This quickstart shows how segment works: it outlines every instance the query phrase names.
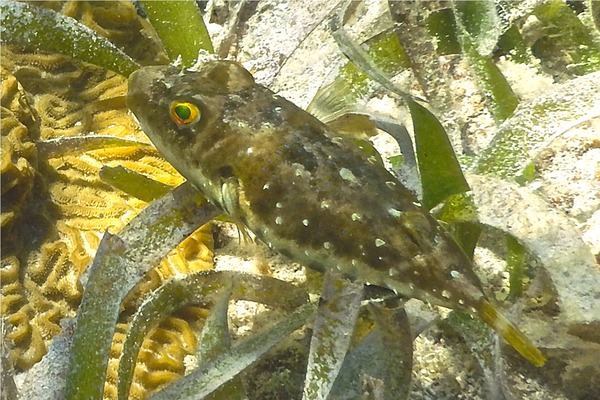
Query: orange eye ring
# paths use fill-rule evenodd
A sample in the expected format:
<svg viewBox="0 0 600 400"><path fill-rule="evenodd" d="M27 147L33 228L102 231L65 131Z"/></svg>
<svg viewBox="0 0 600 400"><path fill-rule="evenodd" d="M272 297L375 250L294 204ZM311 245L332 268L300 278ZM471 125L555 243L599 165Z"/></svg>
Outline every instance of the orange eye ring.
<svg viewBox="0 0 600 400"><path fill-rule="evenodd" d="M178 125L181 126L189 125L196 122L200 119L201 115L199 108L195 104L188 102L183 102L175 101L170 104L169 110L171 119Z"/></svg>

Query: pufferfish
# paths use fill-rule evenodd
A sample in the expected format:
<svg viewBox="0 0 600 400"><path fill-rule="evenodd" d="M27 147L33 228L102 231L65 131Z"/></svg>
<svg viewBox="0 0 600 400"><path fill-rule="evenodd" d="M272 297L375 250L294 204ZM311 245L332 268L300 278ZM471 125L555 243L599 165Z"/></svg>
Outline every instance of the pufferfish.
<svg viewBox="0 0 600 400"><path fill-rule="evenodd" d="M196 71L185 71L169 66L154 66L141 68L130 76L127 102L142 128L165 158L209 200L273 249L301 264L320 271L336 271L353 280L390 289L400 294L479 316L534 365L541 366L545 363L544 355L506 318L487 300L469 259L430 214L420 204L417 198L378 162L367 158L337 132L297 106L255 82L251 74L237 63L229 61L208 61Z"/></svg>

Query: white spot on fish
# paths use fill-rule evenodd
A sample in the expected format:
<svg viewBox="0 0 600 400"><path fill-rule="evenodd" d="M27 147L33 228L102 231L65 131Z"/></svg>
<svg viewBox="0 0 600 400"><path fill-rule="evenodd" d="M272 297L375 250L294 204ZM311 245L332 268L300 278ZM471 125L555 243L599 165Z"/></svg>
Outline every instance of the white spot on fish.
<svg viewBox="0 0 600 400"><path fill-rule="evenodd" d="M276 204L276 208L280 208L279 209L283 208L283 206L281 202L277 202Z"/></svg>
<svg viewBox="0 0 600 400"><path fill-rule="evenodd" d="M360 221L362 219L361 215L357 213L353 213L351 216L352 220L355 221Z"/></svg>
<svg viewBox="0 0 600 400"><path fill-rule="evenodd" d="M422 207L421 203L419 202L413 202L413 206L414 205L418 207Z"/></svg>
<svg viewBox="0 0 600 400"><path fill-rule="evenodd" d="M427 265L426 260L423 255L419 254L418 254L413 257L413 259L414 263L419 266L421 267L425 267Z"/></svg>
<svg viewBox="0 0 600 400"><path fill-rule="evenodd" d="M253 148L251 147L250 146L247 150L247 154L252 154L253 152Z"/></svg>
<svg viewBox="0 0 600 400"><path fill-rule="evenodd" d="M409 284L409 289L412 291L416 290L415 289L415 285L412 283Z"/></svg>
<svg viewBox="0 0 600 400"><path fill-rule="evenodd" d="M263 189L264 190L265 190L269 189L270 185L270 182L269 184L268 182L264 184Z"/></svg>
<svg viewBox="0 0 600 400"><path fill-rule="evenodd" d="M323 247L326 249L330 249L331 247L331 243L326 241L326 242L323 243Z"/></svg>
<svg viewBox="0 0 600 400"><path fill-rule="evenodd" d="M394 208L390 208L389 210L388 208L388 213L392 216L396 218L399 218L401 216L402 212Z"/></svg>
<svg viewBox="0 0 600 400"><path fill-rule="evenodd" d="M386 185L391 188L395 187L396 185L396 183L392 181L386 181Z"/></svg>
<svg viewBox="0 0 600 400"><path fill-rule="evenodd" d="M293 163L292 166L294 167L296 176L306 178L310 178L311 176L310 172L307 171L304 165L297 163Z"/></svg>
<svg viewBox="0 0 600 400"><path fill-rule="evenodd" d="M449 299L450 299L451 295L451 293L447 290L443 290L442 293L442 297Z"/></svg>
<svg viewBox="0 0 600 400"><path fill-rule="evenodd" d="M457 278L461 275L460 274L458 271L454 270L453 269L450 273L450 274L452 277L453 278Z"/></svg>
<svg viewBox="0 0 600 400"><path fill-rule="evenodd" d="M460 305L464 305L464 303L465 303L463 299L459 299L458 302Z"/></svg>
<svg viewBox="0 0 600 400"><path fill-rule="evenodd" d="M324 199L321 203L321 208L323 209L327 209L331 206L330 205L329 201L325 200Z"/></svg>
<svg viewBox="0 0 600 400"><path fill-rule="evenodd" d="M279 225L281 225L283 221L281 217L282 216L277 216L275 220L275 223Z"/></svg>
<svg viewBox="0 0 600 400"><path fill-rule="evenodd" d="M342 168L339 170L339 174L342 178L343 179L352 183L358 183L358 181L356 177L352 172L352 171L346 168Z"/></svg>
<svg viewBox="0 0 600 400"><path fill-rule="evenodd" d="M385 243L385 241L379 238L376 238L375 242L375 246L378 247L380 247L384 245Z"/></svg>
<svg viewBox="0 0 600 400"><path fill-rule="evenodd" d="M309 221L308 219L304 219L302 222L304 226L308 226L309 225Z"/></svg>
<svg viewBox="0 0 600 400"><path fill-rule="evenodd" d="M389 274L389 276L393 276L397 275L399 271L394 268L390 268L388 272Z"/></svg>
<svg viewBox="0 0 600 400"><path fill-rule="evenodd" d="M305 250L304 253L306 256L309 256L310 254L309 250Z"/></svg>
<svg viewBox="0 0 600 400"><path fill-rule="evenodd" d="M357 265L357 261L354 259L352 259L351 262L353 266L356 266Z"/></svg>

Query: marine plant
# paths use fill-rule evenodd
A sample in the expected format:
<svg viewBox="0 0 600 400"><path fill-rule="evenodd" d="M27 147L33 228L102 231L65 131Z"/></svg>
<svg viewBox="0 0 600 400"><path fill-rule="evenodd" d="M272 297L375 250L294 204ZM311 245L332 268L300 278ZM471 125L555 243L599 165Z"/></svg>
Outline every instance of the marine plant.
<svg viewBox="0 0 600 400"><path fill-rule="evenodd" d="M510 293L518 321L549 355L549 365L541 371L526 371L544 383L557 375L563 387L575 385L572 396L585 399L600 375L592 361L598 353L598 265L576 226L531 189L540 155L566 132L597 117L599 104L598 4L576 2L587 9L578 15L565 1L551 1L521 5L500 1L431 3L389 2L390 15L401 29L385 30L358 46L344 27L361 10L345 6L333 19L333 37L351 61L340 68L332 82L322 88L308 109L346 132L370 156L378 156L362 133L373 132L373 124L396 135L403 155L391 162L411 179L418 170L423 202L445 223L468 253L472 255L482 230L507 238ZM261 373L260 368L250 369L242 379L238 374L285 338L290 342L294 331L314 319L310 347L304 339L278 350L306 365L306 380L288 374L286 393L307 398L357 398L366 391L374 398L405 398L410 388L413 335L396 297L376 292L363 308L363 287L327 276L322 291L310 285L301 287L269 277L213 270L181 274L135 289L150 294L132 303L129 293L160 259L194 230L218 215L187 184L170 191L181 179L163 162L153 161L153 172L134 164L104 167L99 175L69 153L102 161L118 159L117 154L137 154L136 160L157 156L141 136L81 135L77 128L91 126L95 121L70 121L60 138L34 138L17 145L13 126L35 130L36 111L25 111L29 97L3 67L3 85L13 90L2 94L3 115L2 222L3 236L3 304L14 301L19 265L64 255L61 240L53 240L37 260L5 254L5 245L20 240L11 228L19 218L31 219L31 208L18 209L20 199L29 199L36 164L49 170L57 156L69 161L55 169L75 167L81 181L95 179L102 185L128 192L129 206L115 209L115 202L103 208L117 219L153 202L123 227L123 222L113 222L119 233L106 233L101 242L86 238L97 251L88 273L71 273L70 279L85 286L80 306L78 292L59 300L78 305L76 319L50 331L53 342L46 356L33 367L22 355L3 353L3 380L15 396L10 364L26 372L26 398L128 398L136 354L151 327L185 305L194 304L203 324L196 356L202 363L182 380L161 376L153 398L243 398L249 395L247 382ZM128 76L138 65L166 62L180 53L182 65L190 65L199 49L213 50L194 2L178 2L180 15L167 16L165 2L141 1L168 57L151 38L134 62L102 36L70 18L24 3L2 3L2 43L64 54ZM448 135L458 124L445 117L439 120L418 98L425 98L436 112L451 109L453 95L439 55L464 56L484 98L483 104L493 121L494 140L477 154L456 158ZM507 368L526 369L521 363L481 343L490 333L468 318L454 312L444 320L445 330L461 333L487 377L488 391L515 390L511 383L494 378ZM498 67L498 53L504 53L516 64L529 65L536 56L560 84L533 100L522 102ZM278 322L231 344L227 319L229 300L248 300L289 311ZM382 87L405 101L415 133L412 137L398 123L374 114L365 118L355 114L357 102ZM120 333L123 353L112 389L106 389L107 369ZM87 108L95 119L110 108L121 107L115 90ZM22 82L28 80L18 52L5 55L7 69ZM388 77L408 70L419 84L420 92L393 82ZM48 189L57 198L78 195L58 178ZM205 262L213 257L207 228L197 238L195 254L206 241ZM16 323L8 306L2 313L7 316L6 338L14 340ZM533 15L538 22L539 38L523 37L532 32L523 25ZM46 225L55 217L51 208L33 215ZM199 44L183 38L182 31L203 32ZM48 69L61 62L40 55L38 63ZM94 76L99 87L117 76L106 73ZM60 270L67 262L55 259L57 281L64 280ZM315 291L323 298L318 308L308 298ZM86 16L87 1L80 5L66 4ZM119 315L127 314L127 325L117 325ZM84 249L78 249L84 264L90 260ZM16 99L17 107L5 107L6 99ZM133 6L120 4L123 13L132 13ZM361 135L350 126L362 121ZM43 279L28 271L32 283ZM87 206L91 209L101 200L93 198ZM182 336L197 334L187 326ZM80 232L68 225L69 232L76 237Z"/></svg>

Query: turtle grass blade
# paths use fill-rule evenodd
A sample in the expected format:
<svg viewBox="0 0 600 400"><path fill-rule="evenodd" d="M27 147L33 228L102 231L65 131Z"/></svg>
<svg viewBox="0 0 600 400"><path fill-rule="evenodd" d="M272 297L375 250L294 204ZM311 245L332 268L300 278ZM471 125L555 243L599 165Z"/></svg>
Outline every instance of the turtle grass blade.
<svg viewBox="0 0 600 400"><path fill-rule="evenodd" d="M378 304L370 304L368 307L371 318L375 323L372 330L345 358L338 377L331 392L331 398L340 399L373 398L388 400L403 400L407 398L409 393L412 374L412 367L413 337L407 315L404 308L390 309ZM373 385L363 386L364 381Z"/></svg>
<svg viewBox="0 0 600 400"><path fill-rule="evenodd" d="M220 353L230 348L231 344L231 337L229 332L227 315L229 302L231 298L232 292L231 290L225 291L215 298L209 317L206 320L201 334L200 341L196 355L198 359L203 361L213 359Z"/></svg>
<svg viewBox="0 0 600 400"><path fill-rule="evenodd" d="M121 166L113 167L105 166L101 168L99 175L101 180L126 193L143 201L150 202L163 196L170 191L172 187L152 179L144 175Z"/></svg>
<svg viewBox="0 0 600 400"><path fill-rule="evenodd" d="M0 386L2 389L2 399L18 398L18 393L14 378L15 374L12 364L9 359L8 353L10 348L7 342L7 327L3 318L0 322L0 365Z"/></svg>
<svg viewBox="0 0 600 400"><path fill-rule="evenodd" d="M93 263L89 270L82 301L78 312L67 380L67 391L66 400L86 398L91 400L102 399L109 350L114 332L121 302L127 293L132 289L142 276L158 263L169 251L200 226L208 222L220 213L215 207L206 202L190 184L183 184L145 209L135 218L117 235L104 234Z"/></svg>
<svg viewBox="0 0 600 400"><path fill-rule="evenodd" d="M450 9L436 10L441 6L436 2L420 2L387 0L391 17L396 26L395 32L399 41L399 47L405 52L409 67L426 99L437 109L444 109L452 98L451 89L441 61L440 55L449 52L456 54L460 53L460 47L455 36L455 25L454 16Z"/></svg>
<svg viewBox="0 0 600 400"><path fill-rule="evenodd" d="M151 293L137 310L133 318L130 329L123 344L123 352L119 366L118 391L119 399L127 399L134 372L135 362L139 350L146 335L152 327L159 323L163 318L180 308L192 304L208 306L218 300L223 294L231 293L232 299L252 301L277 307L282 302L277 302L283 292L290 297L282 304L286 309L298 307L308 301L308 296L305 291L289 283L269 277L264 277L229 271L204 271L171 280ZM206 343L201 343L201 356L208 356L209 360L215 359L216 355L209 351ZM210 340L213 344L208 343L208 347L214 347L214 340Z"/></svg>
<svg viewBox="0 0 600 400"><path fill-rule="evenodd" d="M496 12L496 6L494 2L488 1L453 1L453 8L456 18L459 41L472 69L477 77L483 93L491 98L491 109L495 120L501 122L510 116L518 105L519 101L506 79L499 70L490 55L499 40L500 28L500 22Z"/></svg>
<svg viewBox="0 0 600 400"><path fill-rule="evenodd" d="M175 399L184 400L201 399L208 395L224 383L229 381L240 372L253 363L261 356L287 336L307 323L314 317L316 307L311 303L306 303L295 310L287 317L266 328L261 330L228 351L221 354L212 361L202 365L188 375L172 384L160 392L151 397L151 400L168 400Z"/></svg>
<svg viewBox="0 0 600 400"><path fill-rule="evenodd" d="M202 362L206 362L215 358L220 354L228 350L231 346L231 339L228 322L228 311L229 303L232 294L231 290L225 292L215 298L210 314L204 324L200 338L200 342L196 354L196 358ZM225 383L212 393L205 398L208 400L243 400L248 398L241 376L237 376Z"/></svg>
<svg viewBox="0 0 600 400"><path fill-rule="evenodd" d="M170 59L174 60L181 56L181 61L184 67L191 67L197 58L200 50L204 50L210 53L214 51L209 35L195 0L164 1L150 0L140 0L139 2L142 6L155 30L160 38Z"/></svg>
<svg viewBox="0 0 600 400"><path fill-rule="evenodd" d="M455 1L453 3L455 13L458 19L458 24L471 39L477 53L483 56L489 56L493 51L499 39L501 31L500 19L498 17L495 3L490 1L471 2Z"/></svg>
<svg viewBox="0 0 600 400"><path fill-rule="evenodd" d="M445 130L438 120L431 112L411 98L406 98L413 122L415 138L415 144L419 169L423 191L423 204L426 208L430 209L450 196L468 191L469 187L465 179L460 166Z"/></svg>
<svg viewBox="0 0 600 400"><path fill-rule="evenodd" d="M208 271L185 276L171 280L148 295L135 313L123 345L123 350L118 369L118 400L126 400L129 396L129 391L133 376L137 355L144 339L149 330L167 316L186 305L201 305L207 307L224 293L231 292L231 282L223 278L223 274L213 271Z"/></svg>
<svg viewBox="0 0 600 400"><path fill-rule="evenodd" d="M346 1L344 5L340 8L340 13L332 18L331 24L332 28L332 35L344 55L370 78L379 83L382 87L403 98L411 97L410 94L402 90L392 83L387 74L380 69L371 58L368 53L358 46L351 38L343 26L343 22L346 18L350 8L348 7L353 1Z"/></svg>
<svg viewBox="0 0 600 400"><path fill-rule="evenodd" d="M61 322L62 331L53 338L47 352L41 360L35 364L28 370L24 374L23 380L19 388L18 396L8 396L9 400L18 399L37 400L60 399L65 399L66 381L66 377L68 373L69 356L72 348L74 319L66 319ZM9 391L7 386L1 386L3 394Z"/></svg>
<svg viewBox="0 0 600 400"><path fill-rule="evenodd" d="M485 323L479 319L462 312L453 311L448 314L448 316L440 322L440 327L450 335L460 337L469 348L471 354L477 361L483 373L484 380L487 391L487 398L494 399L506 399L501 390L501 371L499 370L498 353L499 347L495 345L497 337L493 330L489 329Z"/></svg>
<svg viewBox="0 0 600 400"><path fill-rule="evenodd" d="M561 311L561 317L573 323L588 324L597 320L600 313L600 304L597 300L600 296L600 273L594 256L591 250L581 238L582 234L576 225L561 212L553 209L545 200L535 194L528 188L488 175L469 175L469 182L472 188L473 198L481 223L494 227L510 234L543 264L558 295L557 306Z"/></svg>
<svg viewBox="0 0 600 400"><path fill-rule="evenodd" d="M314 325L308 361L303 399L307 400L327 398L339 371L349 346L360 308L363 292L363 285L351 282L336 274L326 273L317 316Z"/></svg>
<svg viewBox="0 0 600 400"><path fill-rule="evenodd" d="M110 42L76 20L58 13L52 10L16 1L8 2L2 1L0 5L1 39L3 43L18 45L29 51L42 51L58 53L108 69L127 77L140 66L137 63Z"/></svg>
<svg viewBox="0 0 600 400"><path fill-rule="evenodd" d="M588 8L589 8L592 15L593 20L596 27L596 29L600 31L600 2L593 0L588 0L587 5L588 3Z"/></svg>
<svg viewBox="0 0 600 400"><path fill-rule="evenodd" d="M342 23L345 19L350 2L347 2L337 17L332 19L333 36L344 54L369 77L387 89L404 99L408 104L415 127L415 134L416 150L423 187L425 206L430 208L451 195L467 191L468 187L446 133L436 117L425 108L417 103L413 96L401 90L393 84L383 71L378 68L365 51L352 42Z"/></svg>
<svg viewBox="0 0 600 400"><path fill-rule="evenodd" d="M418 176L417 167L417 160L412 139L406 127L398 122L377 116L371 116L370 119L376 124L377 128L382 130L389 134L398 143L403 161L404 164L410 173L414 176ZM393 172L398 172L400 166L392 164L392 166L395 171Z"/></svg>
<svg viewBox="0 0 600 400"><path fill-rule="evenodd" d="M542 28L549 39L544 41L538 41L536 48L541 59L552 57L553 58L560 57L562 52L567 54L571 61L567 69L572 73L579 75L600 70L600 42L593 26L584 24L570 6L565 2L557 0L550 0L537 3L533 13L542 24Z"/></svg>
<svg viewBox="0 0 600 400"><path fill-rule="evenodd" d="M103 135L85 136L81 136L61 137L52 139L36 141L36 145L38 150L38 155L48 158L56 158L71 154L78 154L89 151L118 147L151 147L150 144L134 140L126 139L108 135Z"/></svg>
<svg viewBox="0 0 600 400"><path fill-rule="evenodd" d="M528 103L521 103L513 115L501 125L490 145L483 152L475 163L474 172L479 173L490 173L504 178L520 176L535 157L557 137L563 134L573 127L600 114L600 72L594 72L557 85L550 91Z"/></svg>
<svg viewBox="0 0 600 400"><path fill-rule="evenodd" d="M509 274L509 292L512 297L519 297L523 295L523 289L525 276L525 271L527 263L527 249L513 237L509 235L506 236L507 252L507 266Z"/></svg>
<svg viewBox="0 0 600 400"><path fill-rule="evenodd" d="M342 66L332 82L320 88L305 110L325 123L329 122L348 112L356 112L359 100L367 95L373 89L372 80L359 68L351 61ZM396 35L393 30L387 30L364 42L367 48L364 53L378 67L384 72L393 76L409 66L403 50ZM348 40L347 35L340 40Z"/></svg>

